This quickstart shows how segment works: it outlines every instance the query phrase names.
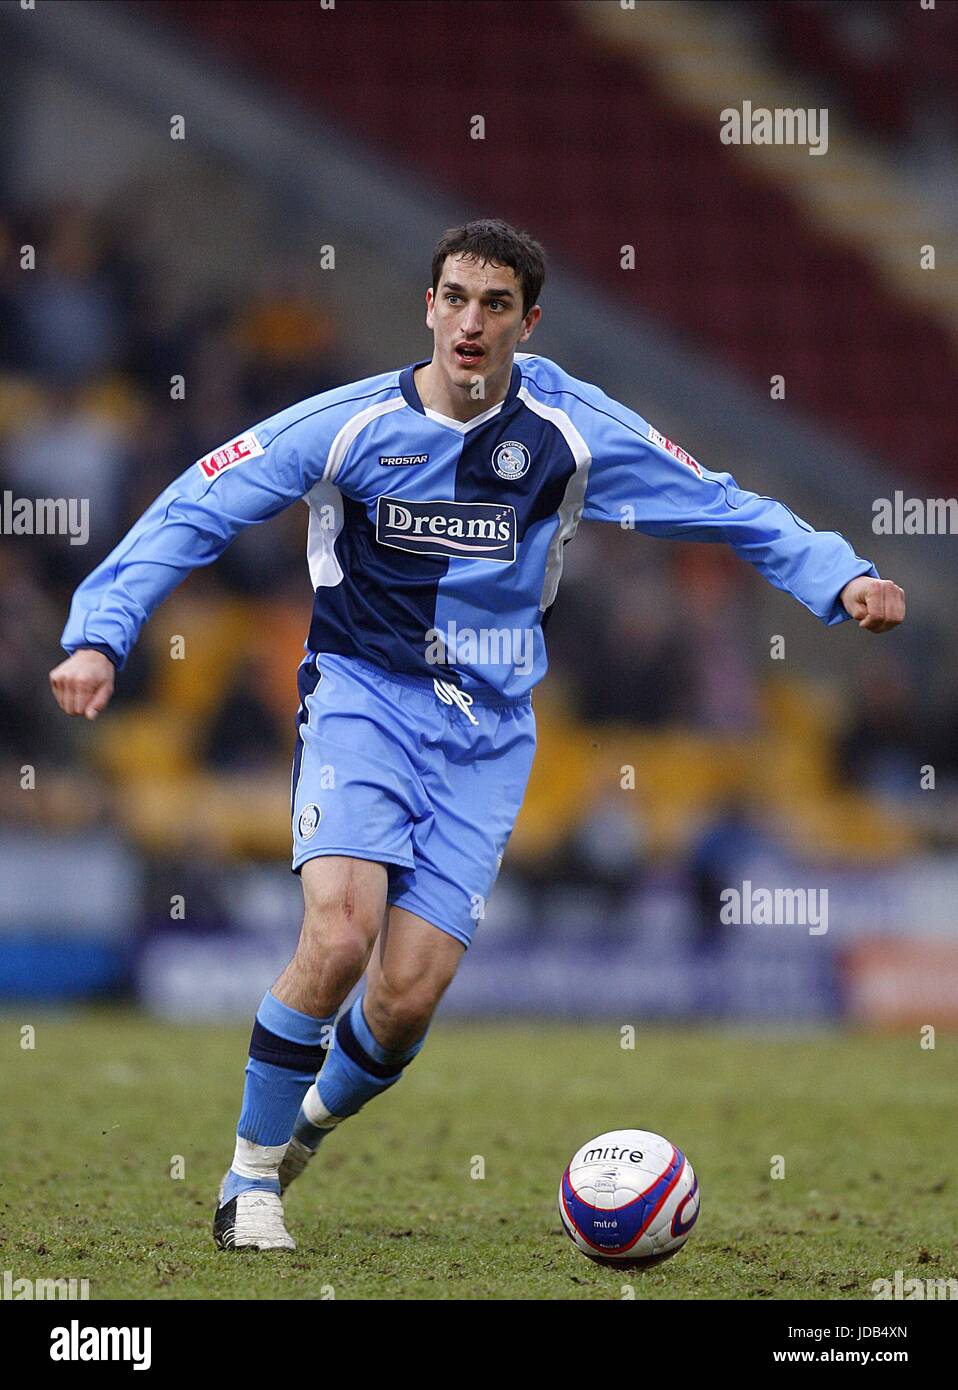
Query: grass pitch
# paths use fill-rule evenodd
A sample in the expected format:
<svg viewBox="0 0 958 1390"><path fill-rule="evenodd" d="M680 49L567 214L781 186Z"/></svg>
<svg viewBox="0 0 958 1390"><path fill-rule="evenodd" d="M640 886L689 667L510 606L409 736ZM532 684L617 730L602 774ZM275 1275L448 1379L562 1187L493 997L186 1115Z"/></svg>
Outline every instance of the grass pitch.
<svg viewBox="0 0 958 1390"><path fill-rule="evenodd" d="M231 1155L249 1028L177 1027L128 1012L88 1011L47 1016L23 1007L0 1018L3 1064L0 1070L0 1266L17 1278L88 1278L91 1299L619 1299L627 1289L638 1299L870 1299L876 1278L949 1278L958 1273L954 1098L958 1073L958 1043L940 1036L935 1050L922 1050L917 1036L875 1037L828 1033L771 1036L685 1026L639 1031L634 1051L621 1049L617 1024L436 1024L424 1051L397 1086L335 1132L286 1200L288 1226L299 1244L295 1255L219 1254L209 1233L217 1185ZM598 1267L579 1254L561 1230L555 1198L564 1164L585 1139L618 1126L663 1132L687 1153L700 1179L703 1212L687 1246L672 1260L641 1274ZM28 1022L36 1027L36 1048L22 1050L19 1030ZM784 1158L785 1178L769 1177L774 1154Z"/></svg>

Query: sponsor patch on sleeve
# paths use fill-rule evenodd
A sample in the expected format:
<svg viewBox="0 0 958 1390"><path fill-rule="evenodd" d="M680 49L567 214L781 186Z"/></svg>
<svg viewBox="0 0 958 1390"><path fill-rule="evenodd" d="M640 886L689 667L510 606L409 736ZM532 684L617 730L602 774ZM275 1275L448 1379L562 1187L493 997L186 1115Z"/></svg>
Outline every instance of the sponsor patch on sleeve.
<svg viewBox="0 0 958 1390"><path fill-rule="evenodd" d="M671 454L681 462L692 469L701 477L701 469L697 461L682 448L650 426L649 431L650 440Z"/></svg>
<svg viewBox="0 0 958 1390"><path fill-rule="evenodd" d="M248 431L232 440L198 460L197 465L206 478L212 480L229 469L251 458L263 455L265 451L254 432Z"/></svg>

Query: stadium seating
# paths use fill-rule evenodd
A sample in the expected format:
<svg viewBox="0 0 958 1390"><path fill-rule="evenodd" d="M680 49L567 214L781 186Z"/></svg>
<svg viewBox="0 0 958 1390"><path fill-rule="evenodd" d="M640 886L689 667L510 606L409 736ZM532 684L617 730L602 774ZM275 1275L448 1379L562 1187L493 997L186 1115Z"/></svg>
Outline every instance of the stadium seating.
<svg viewBox="0 0 958 1390"><path fill-rule="evenodd" d="M714 130L663 99L652 73L597 44L571 7L551 6L548 27L536 22L535 7L498 4L483 11L495 30L497 54L527 55L532 67L491 56L470 25L470 9L452 0L442 8L448 45L458 58L450 69L418 37L426 8L434 32L436 9L423 0L386 8L351 6L320 16L311 6L277 5L271 30L238 21L238 9L200 0L176 0L162 14L346 126L418 179L434 179L475 210L491 209L534 228L555 255L637 310L660 317L691 344L707 348L764 390L772 369L786 376L789 402L926 480L958 480L958 418L927 410L929 396L958 392L958 350L939 319L900 301L859 250L813 224L795 198L720 146ZM804 52L840 26L834 14L854 7L786 4L770 6L777 32L805 33ZM903 48L894 62L914 88L922 65ZM627 275L618 266L624 241L636 247L637 271ZM486 139L470 140L469 121L477 112L486 118ZM592 159L592 150L616 142L615 166ZM917 5L913 9L908 33L922 33ZM461 130L461 144L448 139L449 128ZM336 43L327 43L326 26L334 24Z"/></svg>

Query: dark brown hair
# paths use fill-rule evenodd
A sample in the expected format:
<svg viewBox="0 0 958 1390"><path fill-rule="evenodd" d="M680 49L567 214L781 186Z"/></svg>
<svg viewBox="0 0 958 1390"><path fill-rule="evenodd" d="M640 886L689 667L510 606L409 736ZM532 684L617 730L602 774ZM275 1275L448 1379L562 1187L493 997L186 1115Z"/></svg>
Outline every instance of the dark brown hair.
<svg viewBox="0 0 958 1390"><path fill-rule="evenodd" d="M501 219L478 219L445 231L436 246L432 260L432 289L435 294L446 258L451 255L473 256L481 263L493 262L513 269L522 288L524 316L537 302L545 279L545 253L540 243L526 233L519 231Z"/></svg>

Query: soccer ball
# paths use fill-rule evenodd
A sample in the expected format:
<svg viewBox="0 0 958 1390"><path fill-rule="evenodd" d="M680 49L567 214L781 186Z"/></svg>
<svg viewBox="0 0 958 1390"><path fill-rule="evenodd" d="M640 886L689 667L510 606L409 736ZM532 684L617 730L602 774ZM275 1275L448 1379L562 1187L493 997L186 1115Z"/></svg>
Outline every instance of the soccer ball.
<svg viewBox="0 0 958 1390"><path fill-rule="evenodd" d="M565 1231L583 1254L598 1262L623 1268L648 1267L672 1256L684 1245L699 1215L699 1192L697 1179L685 1155L663 1136L640 1130L630 1129L606 1132L581 1147L568 1164L559 1188L559 1209Z"/></svg>

